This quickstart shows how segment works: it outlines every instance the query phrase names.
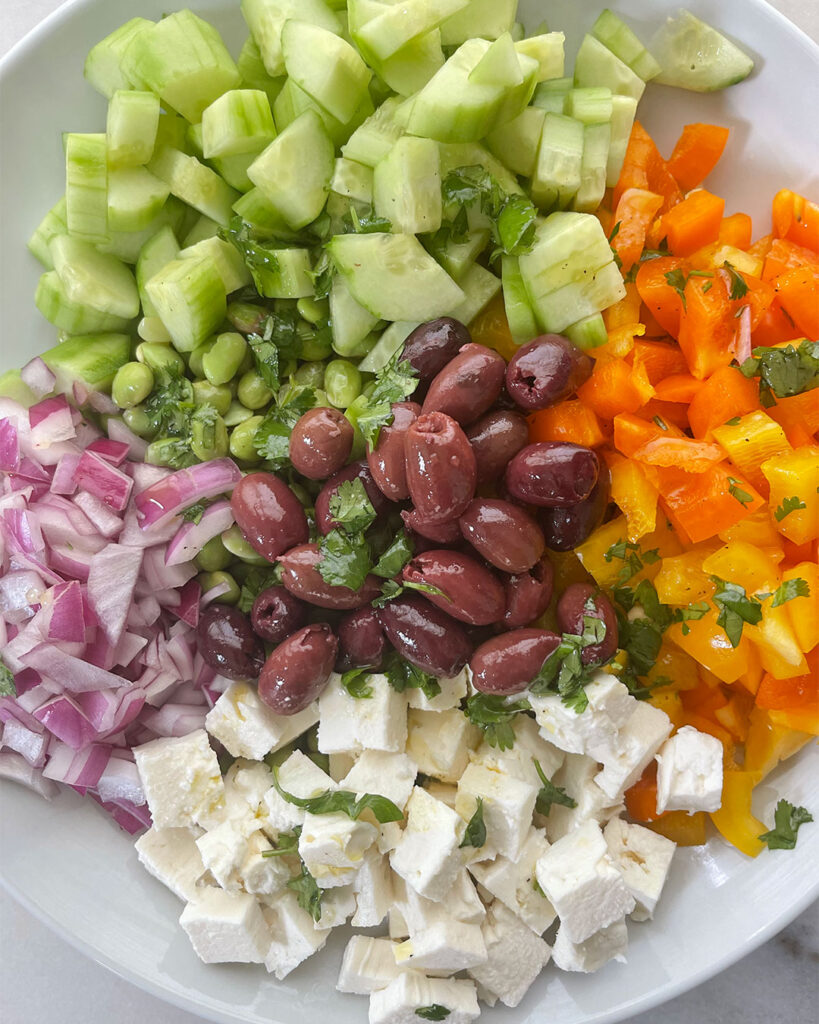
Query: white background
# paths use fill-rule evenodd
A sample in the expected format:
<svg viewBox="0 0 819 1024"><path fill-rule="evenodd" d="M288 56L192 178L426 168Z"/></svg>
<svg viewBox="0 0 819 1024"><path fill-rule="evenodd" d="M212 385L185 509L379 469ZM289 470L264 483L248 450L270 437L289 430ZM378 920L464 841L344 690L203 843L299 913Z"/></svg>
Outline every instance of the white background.
<svg viewBox="0 0 819 1024"><path fill-rule="evenodd" d="M144 993L71 948L13 902L8 895L0 891L0 1020L5 1024L177 1024L195 1024L200 1018L172 1007ZM632 1024L782 1024L810 1024L816 1020L819 1001L819 915L815 906L769 943L721 975L671 1003L632 1020ZM58 0L0 0L0 55L60 4ZM771 0L774 5L815 39L819 39L819 0ZM627 0L622 0L618 8L627 12ZM138 13L139 3L135 0L134 13Z"/></svg>

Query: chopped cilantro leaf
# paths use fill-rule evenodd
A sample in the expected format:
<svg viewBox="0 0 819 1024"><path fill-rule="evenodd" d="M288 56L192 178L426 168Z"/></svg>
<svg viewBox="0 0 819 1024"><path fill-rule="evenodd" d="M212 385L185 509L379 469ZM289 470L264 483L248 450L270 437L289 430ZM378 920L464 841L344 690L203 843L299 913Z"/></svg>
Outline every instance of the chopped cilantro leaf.
<svg viewBox="0 0 819 1024"><path fill-rule="evenodd" d="M668 285L674 289L681 298L683 309L686 310L687 306L685 291L687 280L684 271L679 267L665 273L664 277Z"/></svg>
<svg viewBox="0 0 819 1024"><path fill-rule="evenodd" d="M239 604L240 611L249 613L258 595L268 588L279 585L281 581L281 570L279 566L272 567L268 569L261 567L252 567L247 574L241 589Z"/></svg>
<svg viewBox="0 0 819 1024"><path fill-rule="evenodd" d="M16 697L17 693L14 675L1 659L0 662L0 696L9 696Z"/></svg>
<svg viewBox="0 0 819 1024"><path fill-rule="evenodd" d="M373 697L374 690L367 680L372 670L365 668L356 668L342 674L341 679L341 684L350 696L356 699L369 699Z"/></svg>
<svg viewBox="0 0 819 1024"><path fill-rule="evenodd" d="M378 217L371 206L366 207L360 213L353 204L343 220L343 225L346 233L389 233L392 229L392 223L386 218Z"/></svg>
<svg viewBox="0 0 819 1024"><path fill-rule="evenodd" d="M358 426L371 449L376 446L382 427L390 425L393 421L392 405L405 400L414 393L419 383L417 373L408 361L402 359L402 350L398 351L377 376L375 385L367 401L358 413Z"/></svg>
<svg viewBox="0 0 819 1024"><path fill-rule="evenodd" d="M239 216L235 216L231 220L228 228L219 230L219 236L237 249L251 273L256 287L260 295L267 296L275 283L271 277L279 272L279 263L272 249L254 238L252 227Z"/></svg>
<svg viewBox="0 0 819 1024"><path fill-rule="evenodd" d="M753 350L752 357L744 361L739 368L747 378L760 377L760 399L767 408L774 404L774 399L794 396L819 386L819 342L804 340L797 348L790 344L782 348L757 348Z"/></svg>
<svg viewBox="0 0 819 1024"><path fill-rule="evenodd" d="M767 845L770 850L781 849L789 850L795 848L797 840L797 835L800 825L814 821L813 816L805 807L795 806L785 799L779 799L775 811L775 825L773 829L759 836L760 840Z"/></svg>
<svg viewBox="0 0 819 1024"><path fill-rule="evenodd" d="M748 597L744 588L732 583L724 581L714 575L711 578L718 588L713 600L719 612L717 622L724 630L734 649L739 645L745 623L754 625L760 622L762 615L762 608L758 599Z"/></svg>
<svg viewBox="0 0 819 1024"><path fill-rule="evenodd" d="M322 915L322 892L313 876L307 869L303 862L301 863L300 873L287 882L287 887L295 893L299 906L311 916L314 922L318 923Z"/></svg>
<svg viewBox="0 0 819 1024"><path fill-rule="evenodd" d="M334 529L319 541L321 559L317 566L318 570L324 581L333 586L342 586L354 591L360 589L371 569L372 564L369 546L363 534L359 533L350 535L340 529Z"/></svg>
<svg viewBox="0 0 819 1024"><path fill-rule="evenodd" d="M254 444L259 455L270 463L270 469L277 470L289 465L289 452L290 434L298 419L315 404L315 389L298 384L292 378L290 383L278 396L275 404L268 412L255 433Z"/></svg>
<svg viewBox="0 0 819 1024"><path fill-rule="evenodd" d="M548 816L552 806L556 804L576 809L577 803L563 788L555 786L546 776L538 760L533 758L534 764L542 785L537 797L536 806L536 811L543 816Z"/></svg>
<svg viewBox="0 0 819 1024"><path fill-rule="evenodd" d="M795 578L784 582L771 594L760 594L759 599L763 600L771 596L773 596L772 607L778 607L797 598L810 596L810 587L806 580L799 578Z"/></svg>
<svg viewBox="0 0 819 1024"><path fill-rule="evenodd" d="M451 1014L451 1010L443 1005L437 1004L431 1004L431 1005L419 1008L415 1010L415 1014L422 1019L430 1021L443 1021Z"/></svg>
<svg viewBox="0 0 819 1024"><path fill-rule="evenodd" d="M180 514L184 520L196 524L200 522L208 506L205 502L200 502L188 507Z"/></svg>
<svg viewBox="0 0 819 1024"><path fill-rule="evenodd" d="M359 477L351 481L345 481L338 488L330 500L329 507L331 515L339 528L350 534L358 533L366 531L376 518L376 513L370 501L363 483Z"/></svg>
<svg viewBox="0 0 819 1024"><path fill-rule="evenodd" d="M391 801L382 795L367 793L357 800L355 793L344 790L328 790L315 796L303 798L288 792L282 788L278 778L278 768L272 768L273 784L279 794L286 802L314 814L343 813L353 820L359 819L366 809L372 811L378 822L382 824L403 819L403 812Z"/></svg>
<svg viewBox="0 0 819 1024"><path fill-rule="evenodd" d="M780 522L793 512L799 510L806 508L806 503L797 496L793 496L784 498L782 504L777 507L774 513L776 521Z"/></svg>
<svg viewBox="0 0 819 1024"><path fill-rule="evenodd" d="M409 562L413 555L413 546L405 530L400 530L391 544L381 556L372 570L373 574L386 579L391 579L399 574L405 565Z"/></svg>
<svg viewBox="0 0 819 1024"><path fill-rule="evenodd" d="M271 858L281 856L289 856L298 855L298 844L302 829L302 826L296 826L292 832L288 832L280 833L276 841L277 845L273 849L262 852L262 858Z"/></svg>
<svg viewBox="0 0 819 1024"><path fill-rule="evenodd" d="M468 719L482 730L489 745L504 750L513 748L515 741L513 719L517 714L531 710L531 706L526 698L511 702L502 696L477 693L469 697L466 703L465 712Z"/></svg>
<svg viewBox="0 0 819 1024"><path fill-rule="evenodd" d="M736 416L726 421L725 425L734 426L738 425L741 421L741 416Z"/></svg>
<svg viewBox="0 0 819 1024"><path fill-rule="evenodd" d="M156 371L154 388L143 404L143 409L159 437L188 438L190 433L190 420L195 408L191 383L176 367L170 366Z"/></svg>
<svg viewBox="0 0 819 1024"><path fill-rule="evenodd" d="M736 479L729 476L728 480L729 484L729 494L745 507L753 501L753 496L740 487L740 482Z"/></svg>
<svg viewBox="0 0 819 1024"><path fill-rule="evenodd" d="M382 670L392 688L397 692L402 693L408 689L419 688L429 701L441 694L441 688L435 676L430 675L404 659L397 652L393 651L387 655Z"/></svg>
<svg viewBox="0 0 819 1024"><path fill-rule="evenodd" d="M487 838L487 832L483 812L483 800L478 797L476 810L467 824L463 840L460 844L460 848L472 847L476 848L480 848L485 845Z"/></svg>
<svg viewBox="0 0 819 1024"><path fill-rule="evenodd" d="M748 291L748 286L744 278L729 261L725 261L724 266L730 277L731 284L730 299L736 301L744 298Z"/></svg>

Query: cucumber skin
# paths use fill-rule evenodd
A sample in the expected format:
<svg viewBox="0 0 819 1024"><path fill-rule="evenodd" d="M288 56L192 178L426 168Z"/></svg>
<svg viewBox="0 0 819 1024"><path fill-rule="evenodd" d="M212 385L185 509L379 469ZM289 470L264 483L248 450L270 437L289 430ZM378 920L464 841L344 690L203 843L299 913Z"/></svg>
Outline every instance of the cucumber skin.
<svg viewBox="0 0 819 1024"><path fill-rule="evenodd" d="M114 315L99 312L72 302L67 297L59 277L55 271L49 271L41 276L35 295L35 305L45 319L58 328L71 334L82 334L122 330L127 327L128 321Z"/></svg>
<svg viewBox="0 0 819 1024"><path fill-rule="evenodd" d="M96 390L109 390L118 369L130 360L131 354L131 341L129 336L121 333L102 333L87 335L78 335L68 339L41 355L42 359L57 377L65 390L78 378Z"/></svg>

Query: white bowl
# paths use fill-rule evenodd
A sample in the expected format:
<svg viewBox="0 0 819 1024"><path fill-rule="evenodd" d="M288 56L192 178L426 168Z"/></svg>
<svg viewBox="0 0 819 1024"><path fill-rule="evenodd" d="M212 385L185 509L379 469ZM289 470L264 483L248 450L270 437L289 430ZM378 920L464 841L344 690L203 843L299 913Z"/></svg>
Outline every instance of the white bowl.
<svg viewBox="0 0 819 1024"><path fill-rule="evenodd" d="M131 841L92 804L67 791L50 804L10 784L3 784L1 881L24 905L94 959L156 995L215 1021L290 1024L321 1020L329 1024L359 1024L367 1018L362 998L339 996L333 988L345 936L335 935L326 950L279 984L257 966L205 966L197 960L177 922L181 907L171 894L139 868ZM775 934L819 895L819 825L804 825L794 852L763 853L753 862L713 836L703 848L679 851L655 921L630 927L629 965L610 964L595 976L566 975L549 967L517 1010L487 1010L484 1019L503 1024L549 1020L550 1024L587 1024L617 1021L655 1006L708 978ZM0 169L3 231L0 235L0 292L1 300L0 371L20 364L54 342L54 331L36 312L32 298L40 269L23 247L32 230L63 190L61 130L98 131L104 126L105 103L82 79L83 57L95 42L135 13L134 0L73 0L45 22L0 64ZM700 96L650 86L639 115L667 153L685 122L715 121L733 128L728 153L708 185L728 199L728 212L744 210L754 214L756 236L769 230L771 197L781 186L819 196L819 134L810 127L819 108L819 49L761 0L694 0L689 7L738 39L758 60L753 79L723 94ZM780 794L819 812L819 755L814 744L759 787L754 811L767 822ZM569 55L602 5L584 0L522 0L521 11L533 26L547 13L551 27L567 31ZM237 3L198 0L192 6L219 26L235 53L245 34ZM631 0L620 5L646 38L664 13L678 6L668 0ZM169 8L168 0L139 0L139 14L156 18Z"/></svg>

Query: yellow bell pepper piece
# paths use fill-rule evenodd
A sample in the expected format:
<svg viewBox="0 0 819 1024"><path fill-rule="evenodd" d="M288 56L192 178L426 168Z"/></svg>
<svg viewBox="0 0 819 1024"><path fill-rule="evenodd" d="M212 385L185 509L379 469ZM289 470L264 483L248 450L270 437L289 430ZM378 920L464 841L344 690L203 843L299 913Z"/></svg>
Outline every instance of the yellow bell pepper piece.
<svg viewBox="0 0 819 1024"><path fill-rule="evenodd" d="M714 594L714 585L703 568L703 560L719 549L719 545L709 542L696 546L680 555L663 559L662 565L654 581L660 601L673 606L684 606L709 599Z"/></svg>
<svg viewBox="0 0 819 1024"><path fill-rule="evenodd" d="M604 312L604 319L607 331L611 332L622 327L639 324L641 307L641 298L635 283L631 282L626 284L626 296Z"/></svg>
<svg viewBox="0 0 819 1024"><path fill-rule="evenodd" d="M756 410L741 417L739 423L733 425L727 424L714 428L712 432L714 437L727 453L730 459L756 489L766 489L766 480L760 468L763 463L774 456L793 450L781 426L762 410Z"/></svg>
<svg viewBox="0 0 819 1024"><path fill-rule="evenodd" d="M813 736L819 736L819 710L813 711L772 711L768 711L772 722L785 728L807 733Z"/></svg>
<svg viewBox="0 0 819 1024"><path fill-rule="evenodd" d="M788 602L785 606L791 626L801 650L806 653L812 650L819 642L819 565L812 562L804 562L783 572L783 580L804 579L809 586L810 594L806 597L800 597Z"/></svg>
<svg viewBox="0 0 819 1024"><path fill-rule="evenodd" d="M755 695L759 688L765 671L757 648L752 644L749 649L749 666L746 672L736 679L737 684L742 685L750 694Z"/></svg>
<svg viewBox="0 0 819 1024"><path fill-rule="evenodd" d="M647 680L650 684L663 677L672 680L671 685L665 688L675 692L695 689L699 684L698 664L694 659L673 644L663 641L662 645L655 664L647 676Z"/></svg>
<svg viewBox="0 0 819 1024"><path fill-rule="evenodd" d="M713 673L722 681L728 683L734 682L747 672L750 666L749 652L752 646L746 636L744 630L738 646L733 648L722 627L717 624L717 612L713 608L700 619L672 625L667 632L667 637L698 662ZM688 632L684 634L683 625L688 626Z"/></svg>
<svg viewBox="0 0 819 1024"><path fill-rule="evenodd" d="M585 568L602 588L615 586L626 563L623 559L613 556L606 560L606 555L614 545L624 542L628 543L628 524L625 516L621 516L597 529L591 537L576 549L576 554ZM642 538L638 544L642 552L657 550L660 559L680 553L682 548L671 526L662 516L657 529ZM629 586L634 586L643 579L653 579L661 568L660 560L644 564L643 569L627 581ZM626 556L639 553L628 550Z"/></svg>
<svg viewBox="0 0 819 1024"><path fill-rule="evenodd" d="M808 664L792 629L786 605L772 608L772 597L763 602L763 618L757 625L746 624L743 635L747 632L748 638L758 650L764 669L777 679L787 679L806 674L809 670Z"/></svg>
<svg viewBox="0 0 819 1024"><path fill-rule="evenodd" d="M734 541L742 541L753 545L758 548L764 548L772 559L778 564L785 557L782 548L782 536L775 528L768 508L763 507L717 535L724 544Z"/></svg>
<svg viewBox="0 0 819 1024"><path fill-rule="evenodd" d="M740 273L747 274L753 277L761 277L763 269L763 260L733 246L725 245L718 248L714 254L712 264L713 268L720 268L724 266L725 262L729 262Z"/></svg>
<svg viewBox="0 0 819 1024"><path fill-rule="evenodd" d="M628 540L634 543L655 530L657 517L658 491L648 478L645 472L637 461L620 457L610 465L611 497L626 517Z"/></svg>
<svg viewBox="0 0 819 1024"><path fill-rule="evenodd" d="M683 811L668 812L658 819L645 823L645 827L671 840L681 847L702 846L706 841L706 815L701 812L695 813L690 815Z"/></svg>
<svg viewBox="0 0 819 1024"><path fill-rule="evenodd" d="M766 777L778 764L792 756L812 739L808 732L798 731L772 721L771 713L759 708L755 708L751 711L749 730L745 742L745 761L744 766L747 771L760 773L762 778Z"/></svg>
<svg viewBox="0 0 819 1024"><path fill-rule="evenodd" d="M762 773L743 770L729 770L724 773L723 784L722 805L720 809L710 815L715 826L725 839L749 857L756 857L764 848L764 844L757 838L767 830L766 826L753 816L751 809L752 791L762 777Z"/></svg>
<svg viewBox="0 0 819 1024"><path fill-rule="evenodd" d="M679 693L674 691L669 688L665 688L654 691L649 698L649 702L655 707L665 712L668 716L675 728L682 723L684 715L684 710Z"/></svg>
<svg viewBox="0 0 819 1024"><path fill-rule="evenodd" d="M779 532L796 544L801 545L819 537L819 446L807 445L795 450L775 456L762 464L762 471L770 486L769 506ZM776 521L776 510L782 507L785 500L794 496L804 503L804 508L793 511Z"/></svg>
<svg viewBox="0 0 819 1024"><path fill-rule="evenodd" d="M751 595L759 591L773 592L779 582L779 572L776 564L766 551L758 549L752 545L741 541L735 541L722 547L712 555L705 558L702 564L703 571L709 576L713 575L744 588L747 594Z"/></svg>
<svg viewBox="0 0 819 1024"><path fill-rule="evenodd" d="M726 728L737 741L744 742L749 730L749 713L752 706L747 702L751 699L741 699L739 693L731 698L725 706L714 711L714 716L719 723Z"/></svg>

